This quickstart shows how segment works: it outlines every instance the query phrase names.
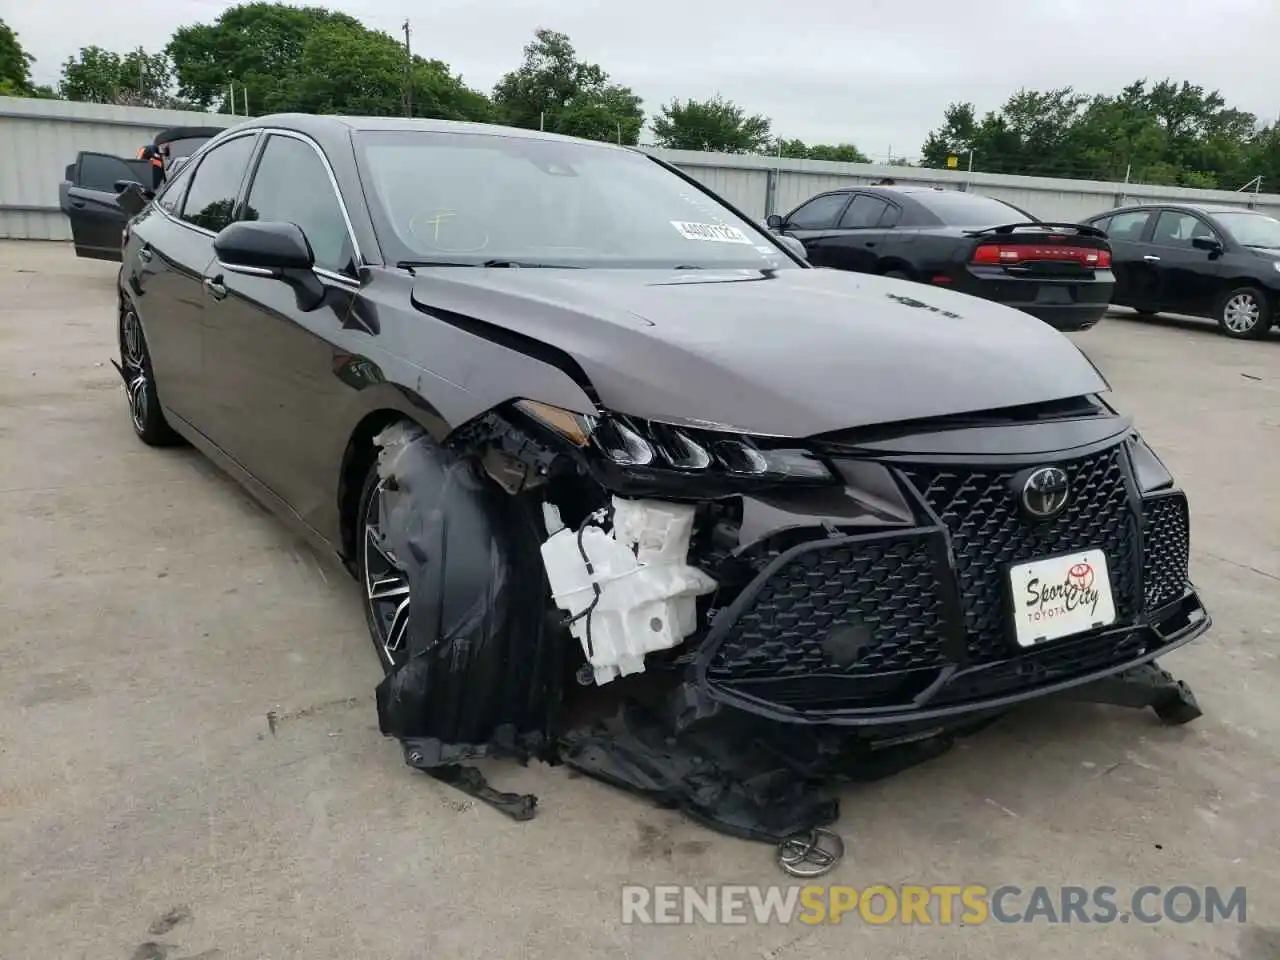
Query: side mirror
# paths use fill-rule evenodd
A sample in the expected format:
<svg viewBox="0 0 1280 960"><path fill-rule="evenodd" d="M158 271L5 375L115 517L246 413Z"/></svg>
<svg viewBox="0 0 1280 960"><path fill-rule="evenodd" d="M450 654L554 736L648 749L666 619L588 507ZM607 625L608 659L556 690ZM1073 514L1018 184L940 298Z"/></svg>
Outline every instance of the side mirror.
<svg viewBox="0 0 1280 960"><path fill-rule="evenodd" d="M263 276L275 276L287 271L310 271L314 266L314 256L309 243L299 227L289 222L239 221L226 226L214 239L213 245L215 253L223 268L232 272Z"/></svg>
<svg viewBox="0 0 1280 960"><path fill-rule="evenodd" d="M289 222L257 221L238 221L229 225L216 235L213 242L215 255L222 269L231 273L282 280L294 290L299 309L305 311L313 310L325 300L326 289L314 272L314 254L305 234L297 225Z"/></svg>
<svg viewBox="0 0 1280 960"><path fill-rule="evenodd" d="M779 243L796 256L807 262L807 252L802 242L793 237L785 235L781 235L777 238Z"/></svg>
<svg viewBox="0 0 1280 960"><path fill-rule="evenodd" d="M1207 251L1211 253L1221 253L1223 250L1223 244L1217 239L1213 237L1205 237L1201 236L1192 238L1192 245L1194 248Z"/></svg>
<svg viewBox="0 0 1280 960"><path fill-rule="evenodd" d="M766 224L769 229L776 231L781 230L784 225L784 220L779 214L770 214L766 219Z"/></svg>
<svg viewBox="0 0 1280 960"><path fill-rule="evenodd" d="M121 210L131 217L135 216L143 210L154 196L154 192L149 190L136 181L126 180L117 180L113 183L113 187L117 192L116 201Z"/></svg>

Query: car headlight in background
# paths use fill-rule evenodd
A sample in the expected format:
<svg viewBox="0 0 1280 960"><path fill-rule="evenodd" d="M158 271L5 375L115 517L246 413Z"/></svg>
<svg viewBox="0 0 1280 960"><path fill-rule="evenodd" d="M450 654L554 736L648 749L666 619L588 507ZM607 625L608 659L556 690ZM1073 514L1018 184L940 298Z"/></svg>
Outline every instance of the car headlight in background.
<svg viewBox="0 0 1280 960"><path fill-rule="evenodd" d="M611 413L587 416L533 401L521 400L514 406L578 447L591 450L609 475L627 475L633 480L680 485L694 479L735 486L744 483L795 483L828 484L836 482L836 474L822 457L792 441L752 437L726 432L673 425Z"/></svg>

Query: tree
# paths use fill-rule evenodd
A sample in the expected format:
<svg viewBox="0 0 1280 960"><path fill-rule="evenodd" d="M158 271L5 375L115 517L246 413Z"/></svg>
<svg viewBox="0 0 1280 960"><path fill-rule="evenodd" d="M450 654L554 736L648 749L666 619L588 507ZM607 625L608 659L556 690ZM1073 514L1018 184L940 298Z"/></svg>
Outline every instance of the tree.
<svg viewBox="0 0 1280 960"><path fill-rule="evenodd" d="M652 122L658 145L671 149L695 150L727 153L758 153L766 151L771 143L771 121L761 115L747 115L741 107L717 95L707 101L673 99Z"/></svg>
<svg viewBox="0 0 1280 960"><path fill-rule="evenodd" d="M299 82L296 73L308 38L324 27L346 27L357 32L365 29L354 17L319 7L293 7L282 3L252 2L228 9L211 24L197 24L176 29L166 49L173 63L180 95L204 107L214 107L222 112L231 112L229 89L232 82L248 91L252 107L260 111L263 105L289 102L281 91Z"/></svg>
<svg viewBox="0 0 1280 960"><path fill-rule="evenodd" d="M974 104L950 104L941 127L930 133L922 149L926 166L943 167L949 154L965 156L973 149L975 170L1092 179L1175 184L1202 187L1236 188L1255 176L1262 155L1253 145L1259 134L1254 115L1228 107L1220 94L1186 82L1138 80L1112 96L1083 96L1066 87L1047 91L1018 90L1001 108L976 119Z"/></svg>
<svg viewBox="0 0 1280 960"><path fill-rule="evenodd" d="M170 94L172 83L172 68L165 53L148 54L141 49L122 55L97 46L89 46L81 49L77 55L65 60L58 92L67 100L155 107L175 106L174 98Z"/></svg>
<svg viewBox="0 0 1280 960"><path fill-rule="evenodd" d="M953 102L945 108L943 126L930 132L922 148L922 164L929 167L946 167L948 156L966 154L972 149L977 135L977 124L975 118L975 106L971 103Z"/></svg>
<svg viewBox="0 0 1280 960"><path fill-rule="evenodd" d="M567 35L541 27L524 49L521 66L503 76L493 90L493 100L500 119L509 125L601 140L617 140L630 145L637 143L644 121L641 99L628 87L612 84L603 67L579 59Z"/></svg>
<svg viewBox="0 0 1280 960"><path fill-rule="evenodd" d="M308 36L286 82L270 87L259 103L263 112L341 113L377 116L402 114L406 72L406 56L403 44L384 33L336 22L322 25ZM489 120L493 109L485 96L469 89L443 62L414 57L409 72L414 116L458 120Z"/></svg>
<svg viewBox="0 0 1280 960"><path fill-rule="evenodd" d="M494 110L486 96L470 88L442 61L407 56L403 43L385 33L368 29L350 16L318 7L296 8L274 3L251 3L230 9L213 24L179 28L167 48L174 61L181 91L203 105L213 105L226 112L242 112L245 90L253 113L298 112L383 116L403 114L407 78L415 116L457 120L490 121ZM228 103L230 83L236 83L236 106Z"/></svg>
<svg viewBox="0 0 1280 960"><path fill-rule="evenodd" d="M35 60L22 46L16 34L4 21L0 19L0 95L15 96L29 96L33 90L30 74L30 69Z"/></svg>
<svg viewBox="0 0 1280 960"><path fill-rule="evenodd" d="M870 163L869 159L853 144L842 144L836 145L824 144L808 145L798 139L778 139L769 150L782 158L807 159L852 163Z"/></svg>

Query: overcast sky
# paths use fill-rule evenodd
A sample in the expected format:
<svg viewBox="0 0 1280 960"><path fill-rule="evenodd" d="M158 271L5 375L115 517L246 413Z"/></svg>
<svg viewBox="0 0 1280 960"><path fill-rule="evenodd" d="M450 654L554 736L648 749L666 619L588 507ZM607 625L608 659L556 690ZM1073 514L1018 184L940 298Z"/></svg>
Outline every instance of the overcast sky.
<svg viewBox="0 0 1280 960"><path fill-rule="evenodd" d="M1186 79L1222 91L1228 102L1272 120L1280 114L1280 59L1274 53L1280 30L1280 0L912 0L469 0L313 0L356 16L371 27L398 34L404 17L412 19L414 52L448 61L472 85L487 92L504 72L514 67L535 27L546 26L569 34L579 53L643 96L649 114L673 97L702 98L718 93L772 119L775 133L812 142L853 142L874 159L916 154L950 100L972 100L982 109L995 108L1020 85L1041 89L1070 84L1083 91L1111 93L1137 77ZM56 83L61 62L84 45L159 50L177 26L214 20L231 3L221 0L0 0L0 13L36 58L36 80Z"/></svg>

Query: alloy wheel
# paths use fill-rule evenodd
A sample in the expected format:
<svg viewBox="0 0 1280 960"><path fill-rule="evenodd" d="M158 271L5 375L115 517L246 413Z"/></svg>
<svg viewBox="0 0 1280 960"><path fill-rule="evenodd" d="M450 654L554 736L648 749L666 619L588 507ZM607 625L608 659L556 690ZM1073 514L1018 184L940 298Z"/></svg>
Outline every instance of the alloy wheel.
<svg viewBox="0 0 1280 960"><path fill-rule="evenodd" d="M1248 293L1240 293L1231 297L1223 307L1223 324L1230 332L1238 334L1246 334L1252 331L1260 321L1261 313L1261 306L1253 295Z"/></svg>
<svg viewBox="0 0 1280 960"><path fill-rule="evenodd" d="M131 420L136 431L142 433L146 431L151 400L144 338L140 322L135 311L129 310L122 315L120 333L121 359Z"/></svg>
<svg viewBox="0 0 1280 960"><path fill-rule="evenodd" d="M398 666L405 659L410 609L410 587L408 578L391 551L384 544L380 528L384 483L380 481L368 499L364 520L364 538L362 546L362 579L368 604L372 613L371 619L376 641L388 667Z"/></svg>

